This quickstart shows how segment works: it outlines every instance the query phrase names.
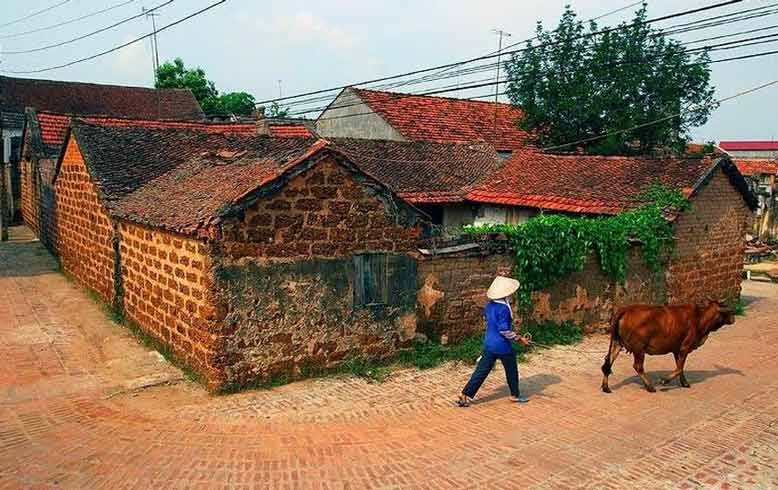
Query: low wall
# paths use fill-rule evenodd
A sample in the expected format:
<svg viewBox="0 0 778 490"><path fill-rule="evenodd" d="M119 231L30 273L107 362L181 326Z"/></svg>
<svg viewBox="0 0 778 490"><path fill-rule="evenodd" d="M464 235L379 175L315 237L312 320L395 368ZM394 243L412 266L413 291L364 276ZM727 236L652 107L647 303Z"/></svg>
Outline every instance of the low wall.
<svg viewBox="0 0 778 490"><path fill-rule="evenodd" d="M485 293L495 275L511 275L513 260L511 252L486 254L478 252L421 257L419 263L417 305L418 329L428 335L440 336L442 341L452 341L483 330L482 310L486 300ZM574 273L548 289L534 294L534 312L524 321L572 321L583 326L587 332L607 328L614 309L626 304L643 302L662 303L666 300L664 275L650 272L644 264L638 248L634 248L628 258L628 274L624 284L620 285L602 273L595 257L590 258L582 271Z"/></svg>
<svg viewBox="0 0 778 490"><path fill-rule="evenodd" d="M353 353L375 359L385 358L396 352L398 348L409 345L416 333L415 301L416 293L416 262L405 254L386 254L386 284L390 288L385 296L387 303L358 304L360 286L354 283L361 277L357 259L351 257L336 259L315 259L302 261L270 262L247 258L223 264L215 269L216 288L226 311L224 323L225 343L223 349L227 385L239 386L281 375L298 375L307 368L317 369L333 367Z"/></svg>

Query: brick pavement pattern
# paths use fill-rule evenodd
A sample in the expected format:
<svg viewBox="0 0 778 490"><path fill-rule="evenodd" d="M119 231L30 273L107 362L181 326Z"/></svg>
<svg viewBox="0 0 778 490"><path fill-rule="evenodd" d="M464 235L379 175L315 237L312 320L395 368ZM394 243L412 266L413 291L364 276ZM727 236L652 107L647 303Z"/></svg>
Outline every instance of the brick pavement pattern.
<svg viewBox="0 0 778 490"><path fill-rule="evenodd" d="M405 370L394 373L384 384L372 384L355 378L329 378L296 383L271 390L211 397L153 352L140 346L123 328L111 323L101 309L56 270L56 263L25 228L13 229L13 240L0 247L0 489L103 489L195 488L340 489L375 488L688 489L774 489L778 481L778 284L746 283L744 293L750 303L747 316L718 333L690 357L687 376L693 388L669 387L653 395L643 391L626 356L616 362L612 396L599 392L599 368L608 340L603 336L590 336L581 345L543 351L521 366L523 390L533 398L528 406L509 405L501 372L492 373L472 408L458 410L450 402L469 376L472 366L451 363L428 371ZM671 356L649 359L646 366L653 377L668 373L674 367Z"/></svg>

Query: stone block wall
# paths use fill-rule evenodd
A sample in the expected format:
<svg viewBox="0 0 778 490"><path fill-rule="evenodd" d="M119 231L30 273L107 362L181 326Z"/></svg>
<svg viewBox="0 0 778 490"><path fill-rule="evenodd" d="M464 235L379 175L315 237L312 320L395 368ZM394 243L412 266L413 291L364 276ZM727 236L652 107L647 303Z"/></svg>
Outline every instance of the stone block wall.
<svg viewBox="0 0 778 490"><path fill-rule="evenodd" d="M380 359L395 353L399 347L409 346L416 333L415 299L416 291L416 261L405 254L386 255L387 283L391 289L386 296L387 303L355 304L355 281L359 280L359 268L351 258L302 260L270 263L246 258L218 268L217 284L227 312L224 324L227 385L239 386L281 375L298 375L308 369L324 369L334 367L352 355Z"/></svg>
<svg viewBox="0 0 778 490"><path fill-rule="evenodd" d="M65 152L56 182L55 200L56 212L56 226L59 237L58 248L59 256L63 270L81 284L95 292L108 304L115 304L115 283L116 259L114 251L114 235L113 224L106 210L100 202L95 186L92 182L81 153L75 140L71 140Z"/></svg>
<svg viewBox="0 0 778 490"><path fill-rule="evenodd" d="M36 167L34 162L29 160L24 160L20 163L21 167L21 212L24 223L32 230L34 234L40 238L40 195L36 173Z"/></svg>
<svg viewBox="0 0 778 490"><path fill-rule="evenodd" d="M506 254L475 255L461 254L420 257L418 266L417 285L418 290L417 303L418 331L428 336L440 337L443 342L460 339L484 329L483 308L486 302L486 292L496 274L510 276L513 262L510 256Z"/></svg>
<svg viewBox="0 0 778 490"><path fill-rule="evenodd" d="M125 317L133 321L147 333L169 346L176 356L205 377L210 385L218 385L223 376L217 361L221 340L221 332L217 330L219 317L213 292L212 260L211 247L201 241L122 221L120 227L121 287Z"/></svg>
<svg viewBox="0 0 778 490"><path fill-rule="evenodd" d="M400 210L391 208L400 204L380 197L370 187L358 182L353 174L330 158L318 164L308 171L290 180L278 194L260 199L240 217L227 221L222 225L223 247L225 255L233 258L248 257L306 258L317 257L337 257L361 251L379 251L394 252L414 249L422 234L421 227L402 225Z"/></svg>
<svg viewBox="0 0 778 490"><path fill-rule="evenodd" d="M419 331L429 335L440 336L443 341L453 341L484 330L483 308L487 300L486 291L496 275L512 276L513 256L508 252L483 255L479 253L474 255L460 254L422 257L419 263L417 309ZM596 258L591 256L582 271L574 273L545 290L533 294L534 307L532 315L522 321L553 322L573 321L589 331L607 328L614 309L630 303L664 303L664 275L651 272L645 265L637 247L630 252L628 260L628 274L624 284L620 285L602 273Z"/></svg>
<svg viewBox="0 0 778 490"><path fill-rule="evenodd" d="M731 184L723 171L719 171L692 201L692 208L678 217L675 226L676 245L675 252L668 265L667 276L668 302L673 303L684 303L705 300L707 296L717 299L738 298L740 294L745 252L745 235L750 229L751 212L738 192Z"/></svg>

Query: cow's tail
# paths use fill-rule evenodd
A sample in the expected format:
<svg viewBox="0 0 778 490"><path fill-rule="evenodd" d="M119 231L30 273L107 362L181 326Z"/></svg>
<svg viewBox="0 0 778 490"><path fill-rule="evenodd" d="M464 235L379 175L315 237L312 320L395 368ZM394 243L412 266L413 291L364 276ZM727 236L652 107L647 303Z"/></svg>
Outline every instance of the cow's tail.
<svg viewBox="0 0 778 490"><path fill-rule="evenodd" d="M609 347L603 364L601 368L602 371L605 376L609 376L612 372L612 365L611 354L613 351L613 347L615 343L620 342L619 331L619 323L624 314L624 310L619 310L614 315L611 322L611 330Z"/></svg>

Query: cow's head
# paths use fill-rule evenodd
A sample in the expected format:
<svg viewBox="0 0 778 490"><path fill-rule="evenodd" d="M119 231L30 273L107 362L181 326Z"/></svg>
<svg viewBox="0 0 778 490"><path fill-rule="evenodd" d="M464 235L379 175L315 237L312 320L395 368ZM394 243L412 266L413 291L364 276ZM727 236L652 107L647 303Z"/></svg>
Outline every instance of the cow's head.
<svg viewBox="0 0 778 490"><path fill-rule="evenodd" d="M702 329L705 335L711 332L714 332L726 325L730 325L735 323L735 312L723 302L709 299L708 304L704 307L701 322Z"/></svg>

